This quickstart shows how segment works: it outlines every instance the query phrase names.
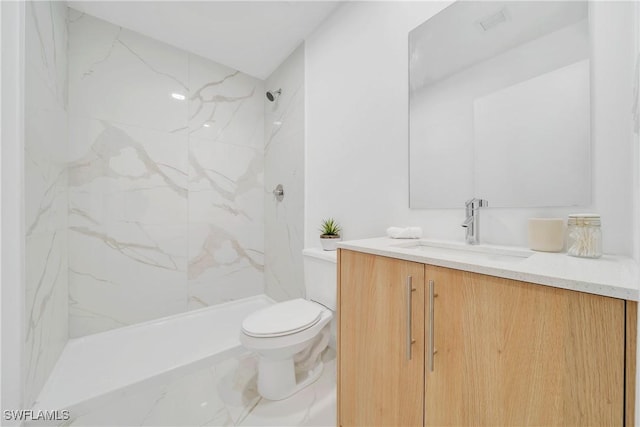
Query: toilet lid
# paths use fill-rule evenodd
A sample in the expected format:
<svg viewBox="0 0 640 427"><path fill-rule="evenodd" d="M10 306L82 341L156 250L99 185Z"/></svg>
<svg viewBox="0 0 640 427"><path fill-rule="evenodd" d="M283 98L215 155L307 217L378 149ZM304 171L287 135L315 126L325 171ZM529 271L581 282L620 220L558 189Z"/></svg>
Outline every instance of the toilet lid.
<svg viewBox="0 0 640 427"><path fill-rule="evenodd" d="M242 323L242 329L245 334L255 337L271 337L287 335L309 328L319 321L322 313L322 307L319 305L304 299L296 299L288 301L281 302L260 310L248 316Z"/></svg>

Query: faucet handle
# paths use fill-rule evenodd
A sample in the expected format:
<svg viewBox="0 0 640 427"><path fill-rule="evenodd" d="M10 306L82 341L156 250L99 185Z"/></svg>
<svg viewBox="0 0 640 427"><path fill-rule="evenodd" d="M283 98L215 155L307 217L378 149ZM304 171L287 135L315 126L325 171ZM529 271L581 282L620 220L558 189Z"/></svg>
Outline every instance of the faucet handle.
<svg viewBox="0 0 640 427"><path fill-rule="evenodd" d="M474 198L467 200L465 203L465 207L474 209L482 207L488 207L488 201L483 199L475 198Z"/></svg>

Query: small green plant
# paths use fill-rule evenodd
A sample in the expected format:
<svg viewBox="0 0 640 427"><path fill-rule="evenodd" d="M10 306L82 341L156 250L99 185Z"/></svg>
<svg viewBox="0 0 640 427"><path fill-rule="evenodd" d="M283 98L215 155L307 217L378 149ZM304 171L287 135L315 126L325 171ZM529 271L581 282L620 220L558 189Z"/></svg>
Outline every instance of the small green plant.
<svg viewBox="0 0 640 427"><path fill-rule="evenodd" d="M339 224L332 218L322 220L321 226L319 230L322 237L329 237L333 236L338 237L340 236L341 228Z"/></svg>

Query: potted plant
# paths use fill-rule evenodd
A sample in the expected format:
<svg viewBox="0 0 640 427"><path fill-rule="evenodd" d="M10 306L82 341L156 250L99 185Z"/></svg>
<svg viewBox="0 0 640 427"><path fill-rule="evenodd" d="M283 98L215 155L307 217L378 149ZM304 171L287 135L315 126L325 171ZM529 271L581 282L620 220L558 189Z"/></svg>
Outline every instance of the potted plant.
<svg viewBox="0 0 640 427"><path fill-rule="evenodd" d="M329 218L322 221L320 229L319 229L321 233L320 237L320 241L323 249L327 251L332 251L337 249L337 242L341 241L341 235L340 237L341 227L333 218Z"/></svg>

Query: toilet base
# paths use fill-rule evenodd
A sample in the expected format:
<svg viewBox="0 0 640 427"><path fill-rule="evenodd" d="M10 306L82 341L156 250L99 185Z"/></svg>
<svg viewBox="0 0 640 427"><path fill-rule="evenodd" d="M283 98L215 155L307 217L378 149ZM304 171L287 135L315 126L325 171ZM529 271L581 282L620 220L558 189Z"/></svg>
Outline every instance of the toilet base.
<svg viewBox="0 0 640 427"><path fill-rule="evenodd" d="M316 381L321 375L323 368L323 364L320 360L315 367L308 371L304 378L296 379L294 362L292 358L278 360L268 359L260 355L258 365L258 391L261 396L270 400L282 400L287 398Z"/></svg>

